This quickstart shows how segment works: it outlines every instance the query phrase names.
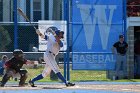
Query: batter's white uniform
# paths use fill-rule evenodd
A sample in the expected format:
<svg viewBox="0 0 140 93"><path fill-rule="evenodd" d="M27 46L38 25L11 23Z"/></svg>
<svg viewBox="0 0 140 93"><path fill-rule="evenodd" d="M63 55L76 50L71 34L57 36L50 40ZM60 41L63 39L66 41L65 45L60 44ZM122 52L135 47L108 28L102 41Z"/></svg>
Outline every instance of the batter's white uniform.
<svg viewBox="0 0 140 93"><path fill-rule="evenodd" d="M44 54L44 61L46 62L45 67L42 73L42 76L45 77L50 74L51 70L53 70L55 74L56 73L60 72L60 71L56 61L55 60L55 56L59 53L60 47L63 47L63 43L61 42L59 45L57 41L56 42L56 37L55 39L54 35L51 34L51 35L48 36L48 35L45 36L45 40L49 41L47 43L47 48L45 53Z"/></svg>

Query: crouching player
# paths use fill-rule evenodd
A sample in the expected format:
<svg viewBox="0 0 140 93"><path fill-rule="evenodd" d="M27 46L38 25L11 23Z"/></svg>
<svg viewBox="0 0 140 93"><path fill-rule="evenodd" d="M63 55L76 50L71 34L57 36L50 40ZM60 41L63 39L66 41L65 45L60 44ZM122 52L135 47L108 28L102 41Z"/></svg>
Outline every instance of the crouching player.
<svg viewBox="0 0 140 93"><path fill-rule="evenodd" d="M5 64L5 73L2 79L0 86L3 87L4 87L6 83L10 78L11 76L12 78L15 74L19 74L20 76L19 87L21 87L25 86L25 82L27 78L27 70L23 69L21 69L24 63L25 64L30 64L34 62L28 61L24 58L24 56L23 51L20 49L16 49L13 51L13 55Z"/></svg>

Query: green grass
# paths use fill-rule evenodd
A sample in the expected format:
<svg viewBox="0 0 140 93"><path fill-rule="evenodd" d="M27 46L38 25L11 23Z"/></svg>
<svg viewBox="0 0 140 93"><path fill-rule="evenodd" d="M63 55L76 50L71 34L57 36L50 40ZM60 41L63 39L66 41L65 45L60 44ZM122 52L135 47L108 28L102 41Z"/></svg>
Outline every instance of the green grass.
<svg viewBox="0 0 140 93"><path fill-rule="evenodd" d="M86 81L84 82L89 81L104 81L111 82L113 81L111 80L106 78L106 71L94 71L80 70L70 70L70 74L71 72L70 77L70 81L74 81L72 82L78 81L76 82L81 81ZM30 79L31 79L40 74L41 74L44 68L40 68L36 69L27 69L29 73L29 75L27 81ZM140 79L124 79L120 80L116 80L112 82L139 82L140 82ZM39 81L41 82L57 82L55 81L50 80L50 76L48 76L43 79ZM63 69L60 69L62 73L63 75ZM12 82L13 82L13 80L9 80ZM1 81L1 76L0 79Z"/></svg>
<svg viewBox="0 0 140 93"><path fill-rule="evenodd" d="M71 72L70 76L70 80L73 81L95 81L99 80L104 81L108 81L108 79L106 79L106 72L104 71L89 71L79 70L81 71L77 70L70 70L70 74ZM32 78L36 76L36 75L41 73L43 69L41 68L39 69L28 69L30 78ZM51 81L49 76L45 78L40 81L46 81L50 82ZM60 69L63 75L63 72L64 74L63 69Z"/></svg>
<svg viewBox="0 0 140 93"><path fill-rule="evenodd" d="M75 71L70 71L71 73L71 81L95 81L99 80L104 81L108 81L108 79L106 77L106 72L104 71L87 71L83 70L79 71L80 70L73 70Z"/></svg>
<svg viewBox="0 0 140 93"><path fill-rule="evenodd" d="M44 68L41 68L37 69L28 69L29 77L27 80L31 79L42 73L42 72ZM50 77L48 76L43 79L39 81L44 81L51 82Z"/></svg>

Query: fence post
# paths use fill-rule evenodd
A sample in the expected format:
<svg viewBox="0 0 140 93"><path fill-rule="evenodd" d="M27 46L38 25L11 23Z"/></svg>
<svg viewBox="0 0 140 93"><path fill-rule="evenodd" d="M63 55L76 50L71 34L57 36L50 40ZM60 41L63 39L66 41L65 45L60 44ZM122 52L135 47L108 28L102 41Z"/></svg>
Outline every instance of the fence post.
<svg viewBox="0 0 140 93"><path fill-rule="evenodd" d="M18 39L17 41L18 36L17 25L17 0L13 0L13 4L14 14L14 49L18 48Z"/></svg>
<svg viewBox="0 0 140 93"><path fill-rule="evenodd" d="M69 32L70 31L69 28L70 19L68 18L70 18L69 15L70 12L69 11L70 7L69 9L70 6L69 5L70 3L69 2L71 1L67 0L66 7L66 11L67 9L66 13L67 27L67 80L70 80L70 57L69 53L70 55L69 44L69 35L70 37Z"/></svg>
<svg viewBox="0 0 140 93"><path fill-rule="evenodd" d="M69 52L70 54L69 45L69 0L64 0L64 20L66 20L67 24L67 47L66 54L64 56L65 61L64 59L65 63L64 61L64 68L65 68L64 71L65 69L64 73L65 71L64 76L66 76L66 79L69 80L70 80L70 69L69 65L70 67L69 62L70 64L69 60L70 61L69 55L70 57ZM65 67L65 66L66 66L67 67Z"/></svg>
<svg viewBox="0 0 140 93"><path fill-rule="evenodd" d="M66 68L67 60L67 51L66 53L67 49L64 53L64 77L67 78L67 66ZM66 19L66 0L63 0L63 13L64 11L63 16L64 20L68 21Z"/></svg>
<svg viewBox="0 0 140 93"><path fill-rule="evenodd" d="M127 9L127 1L125 0L123 0L123 17L124 23L123 21L124 29L124 35L126 41L127 29L127 11L126 13Z"/></svg>

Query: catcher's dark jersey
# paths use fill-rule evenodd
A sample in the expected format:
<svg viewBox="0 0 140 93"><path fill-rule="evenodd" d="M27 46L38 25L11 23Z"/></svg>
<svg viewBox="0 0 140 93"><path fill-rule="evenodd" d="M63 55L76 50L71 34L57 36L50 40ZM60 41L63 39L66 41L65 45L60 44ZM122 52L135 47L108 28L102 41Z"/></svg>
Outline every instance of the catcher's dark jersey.
<svg viewBox="0 0 140 93"><path fill-rule="evenodd" d="M27 60L25 59L21 60L17 59L14 57L13 57L4 64L9 68L16 70L18 72L19 72L23 65L24 64L26 64Z"/></svg>
<svg viewBox="0 0 140 93"><path fill-rule="evenodd" d="M119 42L117 42L113 45L116 49L118 54L119 53L122 54L126 54L126 53L128 46L128 45L125 41L122 43L118 41Z"/></svg>

